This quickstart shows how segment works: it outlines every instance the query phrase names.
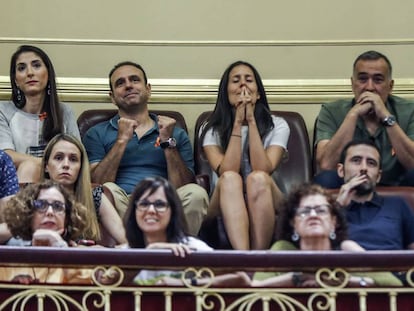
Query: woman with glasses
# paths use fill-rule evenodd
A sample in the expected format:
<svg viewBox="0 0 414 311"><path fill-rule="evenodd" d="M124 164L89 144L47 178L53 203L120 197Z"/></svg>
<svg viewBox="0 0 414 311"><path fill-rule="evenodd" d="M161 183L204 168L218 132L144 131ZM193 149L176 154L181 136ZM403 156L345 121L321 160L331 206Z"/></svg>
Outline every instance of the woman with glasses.
<svg viewBox="0 0 414 311"><path fill-rule="evenodd" d="M333 196L324 189L318 185L308 184L302 184L290 192L283 205L278 216L276 236L278 241L272 246L272 250L328 251L332 250L355 251L365 251L355 242L347 239L347 227L345 218ZM282 274L270 272L259 272L254 275L252 286L316 286L318 285L313 274L307 273L295 272ZM400 286L402 283L386 271L381 273L368 273L357 276L351 276L348 283L349 286L369 286L386 284L388 286Z"/></svg>
<svg viewBox="0 0 414 311"><path fill-rule="evenodd" d="M174 187L165 179L161 177L155 177L145 179L139 183L130 197L129 204L124 220L125 224L127 240L130 248L165 249L170 249L175 256L184 257L194 251L211 251L212 249L202 241L187 234L187 225L184 216L182 204ZM175 275L178 272L166 271L150 271L146 270L140 272L134 281L140 283L150 283L163 276Z"/></svg>
<svg viewBox="0 0 414 311"><path fill-rule="evenodd" d="M66 191L60 184L48 180L41 183L28 185L7 202L3 212L3 218L13 236L21 239L22 241L29 240L31 246L67 247L78 245L74 241L84 236L87 229L87 224L85 220L87 214L86 207L75 201L71 194ZM74 283L91 283L90 271L85 270L37 267L18 267L14 268L4 268L0 269L0 279L4 281L12 281L29 284L34 282L49 283L59 283L63 282Z"/></svg>

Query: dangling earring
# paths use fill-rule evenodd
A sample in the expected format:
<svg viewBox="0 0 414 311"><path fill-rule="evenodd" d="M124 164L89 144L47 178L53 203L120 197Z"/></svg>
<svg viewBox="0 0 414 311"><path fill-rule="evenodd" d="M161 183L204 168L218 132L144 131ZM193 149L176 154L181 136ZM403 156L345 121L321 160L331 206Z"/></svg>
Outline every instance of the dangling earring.
<svg viewBox="0 0 414 311"><path fill-rule="evenodd" d="M51 94L51 87L49 83L48 84L47 94L50 96Z"/></svg>
<svg viewBox="0 0 414 311"><path fill-rule="evenodd" d="M22 97L21 92L19 88L17 88L17 100L20 104L22 100Z"/></svg>
<svg viewBox="0 0 414 311"><path fill-rule="evenodd" d="M293 242L297 242L299 239L300 238L297 232L295 230L293 234L292 234L291 238Z"/></svg>
<svg viewBox="0 0 414 311"><path fill-rule="evenodd" d="M329 235L329 237L331 240L335 240L336 238L336 234L334 230L332 230Z"/></svg>

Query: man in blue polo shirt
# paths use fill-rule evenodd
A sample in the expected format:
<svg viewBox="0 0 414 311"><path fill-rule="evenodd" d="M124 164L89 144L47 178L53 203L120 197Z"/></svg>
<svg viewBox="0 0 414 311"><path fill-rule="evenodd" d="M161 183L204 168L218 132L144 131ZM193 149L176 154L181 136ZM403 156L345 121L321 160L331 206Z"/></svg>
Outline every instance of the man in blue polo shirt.
<svg viewBox="0 0 414 311"><path fill-rule="evenodd" d="M116 65L109 73L110 95L112 101L118 108L118 114L108 121L96 125L88 130L83 139L91 165L92 182L104 184L110 189L114 197L116 207L122 218L126 210L129 195L140 181L146 177L159 176L166 178L176 189L183 203L184 211L188 225L190 234L197 235L208 206L208 195L203 188L195 184L193 156L190 140L184 130L175 126L176 120L170 117L150 114L148 110L148 103L151 93L151 86L148 82L144 69L138 64L127 61Z"/></svg>
<svg viewBox="0 0 414 311"><path fill-rule="evenodd" d="M355 241L367 250L393 250L414 249L414 215L412 210L402 198L398 197L387 197L379 196L375 191L376 185L381 178L381 164L380 152L374 143L368 140L353 140L346 145L342 152L337 169L338 175L344 179L344 183L341 187L338 195L337 200L344 208L348 224L348 230L349 238Z"/></svg>

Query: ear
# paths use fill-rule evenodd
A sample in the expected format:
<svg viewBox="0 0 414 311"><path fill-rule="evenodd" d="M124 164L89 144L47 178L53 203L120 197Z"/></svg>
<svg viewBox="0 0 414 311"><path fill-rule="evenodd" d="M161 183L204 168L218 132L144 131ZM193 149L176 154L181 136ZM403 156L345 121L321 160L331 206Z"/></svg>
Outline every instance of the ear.
<svg viewBox="0 0 414 311"><path fill-rule="evenodd" d="M152 91L151 88L152 88L150 83L147 83L146 87L147 89L147 91L150 97Z"/></svg>
<svg viewBox="0 0 414 311"><path fill-rule="evenodd" d="M116 104L116 103L114 99L114 96L112 91L108 91L110 92L108 93L111 99L111 101L115 106Z"/></svg>
<svg viewBox="0 0 414 311"><path fill-rule="evenodd" d="M390 94L393 90L394 82L393 78L390 82Z"/></svg>
<svg viewBox="0 0 414 311"><path fill-rule="evenodd" d="M338 163L337 166L337 173L339 177L344 178L344 165L342 163Z"/></svg>

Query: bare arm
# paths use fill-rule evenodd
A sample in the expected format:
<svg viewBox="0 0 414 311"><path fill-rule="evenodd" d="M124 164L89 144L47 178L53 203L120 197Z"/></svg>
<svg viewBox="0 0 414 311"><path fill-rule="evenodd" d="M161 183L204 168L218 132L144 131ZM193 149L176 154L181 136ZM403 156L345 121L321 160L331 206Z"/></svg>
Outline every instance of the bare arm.
<svg viewBox="0 0 414 311"><path fill-rule="evenodd" d="M31 160L39 163L39 166L41 162L41 158L38 158L28 154L20 153L10 149L5 149L7 150L4 150L12 159L15 166L16 166L17 169L21 163L28 160Z"/></svg>
<svg viewBox="0 0 414 311"><path fill-rule="evenodd" d="M282 159L284 152L283 148L279 146L271 146L265 149L258 130L256 120L254 116L254 104L247 103L246 108L246 118L248 123L249 129L249 141L250 163L253 170L258 170L266 172L270 174L274 171L279 164Z"/></svg>
<svg viewBox="0 0 414 311"><path fill-rule="evenodd" d="M380 97L376 94L369 92L364 92L356 99L354 104L345 117L341 125L331 139L322 140L317 144L316 155L317 162L321 170L334 170L339 160L341 152L347 143L353 139L354 134L357 123L359 117L365 118L370 116L377 107L385 107L385 106Z"/></svg>
<svg viewBox="0 0 414 311"><path fill-rule="evenodd" d="M352 240L345 240L341 242L341 250L348 251L356 252L360 252L365 251L365 249L359 245L359 244Z"/></svg>
<svg viewBox="0 0 414 311"><path fill-rule="evenodd" d="M167 164L168 180L177 188L187 184L195 181L193 172L189 169L176 148L165 148L164 152ZM159 135L161 142L165 142L169 138L173 136L173 131L176 124L176 120L172 118L165 116L158 115L158 119Z"/></svg>
<svg viewBox="0 0 414 311"><path fill-rule="evenodd" d="M391 127L387 127L386 130L392 146L399 161L406 169L414 169L414 142L406 134L397 123Z"/></svg>
<svg viewBox="0 0 414 311"><path fill-rule="evenodd" d="M352 109L347 115L338 130L330 140L322 140L318 142L316 150L316 156L317 162L321 170L331 170L335 169L337 164L339 161L341 152L347 143L352 140L358 119L358 115Z"/></svg>
<svg viewBox="0 0 414 311"><path fill-rule="evenodd" d="M120 217L115 208L103 192L101 203L99 210L100 215L102 224L106 230L116 242L118 245L127 243L126 235L124 226Z"/></svg>
<svg viewBox="0 0 414 311"><path fill-rule="evenodd" d="M164 150L167 164L168 178L171 183L177 188L190 183L194 182L195 178L193 173L186 165L177 149L173 148L173 149L167 148Z"/></svg>
<svg viewBox="0 0 414 311"><path fill-rule="evenodd" d="M410 169L414 168L414 143L401 128L398 123L397 123L390 127L385 127L392 146L399 161L406 169ZM363 92L357 102L370 102L376 114L378 126L383 126L382 121L391 114L388 110L386 106L382 101L378 94L376 94L369 92Z"/></svg>
<svg viewBox="0 0 414 311"><path fill-rule="evenodd" d="M113 182L115 181L119 165L126 148L127 141L123 141L117 140L117 141L109 152L101 162L91 164L91 176L92 182L102 184L106 182Z"/></svg>
<svg viewBox="0 0 414 311"><path fill-rule="evenodd" d="M10 232L6 223L0 223L0 244L5 244L12 236Z"/></svg>

